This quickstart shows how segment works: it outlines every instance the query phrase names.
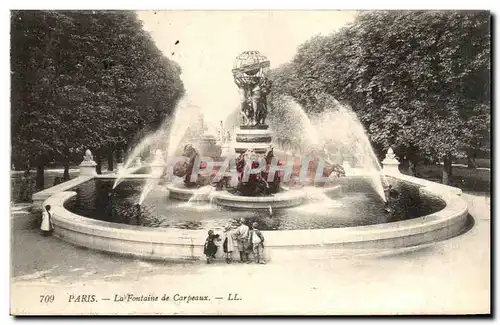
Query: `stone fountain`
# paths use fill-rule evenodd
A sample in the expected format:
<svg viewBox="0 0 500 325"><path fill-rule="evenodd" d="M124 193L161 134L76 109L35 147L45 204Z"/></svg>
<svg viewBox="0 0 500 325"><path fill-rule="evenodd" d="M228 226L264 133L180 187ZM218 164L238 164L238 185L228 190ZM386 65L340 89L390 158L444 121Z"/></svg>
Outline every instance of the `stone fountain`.
<svg viewBox="0 0 500 325"><path fill-rule="evenodd" d="M236 58L232 72L234 81L241 93L239 126L234 130L234 139L228 147L229 137L221 121L218 136L204 133L196 148L190 144L185 146L181 157L173 167L173 175L183 179L183 184L171 184L167 186L171 197L182 199L188 199L194 195L199 196L198 189L207 186L213 186L216 192L202 190L216 203L223 206L248 209L259 208L265 209L290 207L301 204L306 197L306 192L298 188L290 191L290 186L284 186L284 177L287 171L283 161L279 160L272 145L273 133L266 121L268 110L267 96L271 88L271 83L268 77L270 61L257 51L245 51ZM338 177L346 175L341 165L337 165L320 163L318 156L314 156L306 162L298 161L288 167L294 179L299 179L299 175L308 178L307 184L314 184L314 179L318 176L326 178L333 174ZM302 169L307 169L305 174Z"/></svg>
<svg viewBox="0 0 500 325"><path fill-rule="evenodd" d="M283 113L298 117L289 125L283 125L284 117L268 115L267 97L271 86L267 74L270 62L257 51L247 51L237 57L232 71L235 82L241 92L240 124L234 129L221 123L218 132L212 133L199 126L189 105L177 107L172 126L143 139L133 151L122 173L95 175L95 162L90 151L86 151L78 177L33 195L34 207L40 211L47 203L52 206L55 234L62 239L77 245L114 253L153 259L198 259L202 256L207 229L223 230L222 226L241 216L257 219L266 237L266 255L268 259L326 258L340 252L350 254L361 248L411 247L449 238L461 233L469 223L467 205L460 196L462 190L398 173L398 160L390 148L383 162L383 170L393 184L412 187L410 201L420 202L429 195L442 200L445 207L422 215L414 208L401 220L392 218L391 213L384 212L381 191L377 191L376 181L382 189L380 166L360 121L347 110L325 111L314 124L300 105L284 105ZM115 191L122 203L124 215L110 221L106 210L111 204L101 204L108 188L114 182L108 194ZM283 138L292 139L289 145L272 148L273 140L289 129L293 130ZM328 163L324 157L337 150L341 153L336 161L342 165ZM128 167L149 147L151 159L142 162L137 159L134 168ZM142 179L141 193L126 194ZM131 178L124 190L117 187L120 181ZM148 207L154 207L156 216L148 215ZM136 215L132 221L128 216L130 207ZM151 170L146 174L134 173L139 170ZM143 212L146 223L139 223ZM162 183L167 183L168 197ZM377 192L375 200L368 196ZM302 137L308 141L294 141Z"/></svg>
<svg viewBox="0 0 500 325"><path fill-rule="evenodd" d="M210 133L198 123L187 132L194 115L184 107L178 110L184 118L174 121L168 141L164 138L166 133L161 131L148 160L143 163L136 160L136 166L119 174L95 175L95 163L90 150L86 152L77 178L37 193L32 197L38 210L49 203L53 208L55 235L71 243L103 251L154 259L198 259L202 254L207 229L219 229L234 218L244 215L259 221L259 227L266 226L266 255L270 260L308 257L327 258L335 253L369 248L407 247L446 239L461 233L468 223L467 208L459 189L401 174L398 170L399 162L391 148L383 162L383 170L393 183L412 187L410 199L420 202L430 193L444 202L445 208L420 215L411 210L399 222L383 210L383 201L367 197L376 187L375 180L381 184L380 167L361 123L347 111L326 112L321 115L320 123L312 123L302 107L288 105L286 111L299 117L297 134L286 134L291 138L322 139L306 143L272 148L273 138L295 125L286 126L278 131L284 118L270 115L266 123L268 110L266 97L271 86L267 76L269 61L257 51L246 51L236 58L232 76L241 92L240 123L232 132L221 123L218 132ZM156 206L155 224L130 224L130 219L122 218L109 222L108 216L99 215L101 190L114 180L113 191L120 193L119 182L127 178L144 179L138 203L136 195L127 195L125 209L132 200L135 213L148 211L148 206ZM326 143L330 148L348 151L336 160L340 165L327 162L328 150L320 147ZM147 148L143 143L133 150L136 155ZM138 168L151 171L147 174L133 174ZM164 190L165 174L167 179L168 199ZM372 215L378 208L382 213ZM132 182L125 192L134 187ZM138 156L131 155L130 162ZM166 141L168 148L162 146Z"/></svg>

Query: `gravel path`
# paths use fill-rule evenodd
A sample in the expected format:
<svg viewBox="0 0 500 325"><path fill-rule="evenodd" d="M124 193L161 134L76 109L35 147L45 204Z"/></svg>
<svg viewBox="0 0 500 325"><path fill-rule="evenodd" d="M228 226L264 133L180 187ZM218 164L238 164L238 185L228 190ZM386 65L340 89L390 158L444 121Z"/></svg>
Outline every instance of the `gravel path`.
<svg viewBox="0 0 500 325"><path fill-rule="evenodd" d="M25 206L14 206L12 210L12 234L11 255L12 300L24 302L19 305L13 304L11 312L48 314L55 313L78 314L98 313L102 314L151 313L178 314L202 313L213 314L259 314L302 313L325 314L450 313L490 313L490 196L463 194L469 205L470 212L475 221L474 227L466 233L452 239L416 248L371 252L358 256L341 256L327 260L313 260L301 259L285 264L248 265L219 263L208 265L201 262L181 263L151 262L78 248L53 237L40 237L35 216L27 212ZM210 295L212 303L200 302L145 303L141 302L119 303L113 302L114 294L126 293L150 295ZM98 299L111 298L96 305L67 303L69 295L82 292L96 294ZM61 304L39 304L39 292L55 294ZM238 293L241 301L227 301L228 293Z"/></svg>

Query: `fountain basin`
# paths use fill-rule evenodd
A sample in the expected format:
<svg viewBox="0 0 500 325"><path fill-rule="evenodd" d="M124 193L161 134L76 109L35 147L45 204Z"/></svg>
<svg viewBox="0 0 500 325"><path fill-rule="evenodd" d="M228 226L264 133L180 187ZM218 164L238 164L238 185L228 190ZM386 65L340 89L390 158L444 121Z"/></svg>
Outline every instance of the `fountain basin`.
<svg viewBox="0 0 500 325"><path fill-rule="evenodd" d="M255 209L286 208L299 205L305 201L307 195L305 191L298 189L296 190L292 190L280 192L269 196L241 196L232 194L226 191L219 191L212 194L212 197L215 203L224 207L240 209Z"/></svg>
<svg viewBox="0 0 500 325"><path fill-rule="evenodd" d="M266 241L265 257L270 260L287 259L307 256L309 258L326 258L337 255L363 253L368 249L383 249L416 246L446 239L460 234L469 223L467 205L461 197L459 189L400 174L399 179L420 186L419 191L431 193L445 201L446 205L442 210L417 218L401 221L364 226L322 229L307 229L272 231L263 231ZM75 196L76 192L60 192L54 194L43 203L52 205L55 235L68 242L93 249L145 258L162 260L169 259L200 259L203 255L203 246L206 236L206 230L191 230L172 228L153 228L115 223L87 218L71 212L64 208L64 202Z"/></svg>
<svg viewBox="0 0 500 325"><path fill-rule="evenodd" d="M209 197L207 192L202 194L198 193L199 188L188 188L184 186L184 184L180 183L182 184L169 184L165 187L168 189L170 197L178 200L182 200L187 201L196 194L199 196L199 200L204 200L209 201Z"/></svg>
<svg viewBox="0 0 500 325"><path fill-rule="evenodd" d="M197 201L211 201L223 207L238 209L253 209L286 208L297 206L303 203L307 198L307 192L301 189L290 189L283 188L283 191L269 196L244 196L232 194L226 191L216 191L201 193L198 188L187 188L182 184L170 184L166 186L169 191L169 197L174 199L188 201L196 194ZM320 189L325 193L331 193L340 191L341 185L337 185Z"/></svg>

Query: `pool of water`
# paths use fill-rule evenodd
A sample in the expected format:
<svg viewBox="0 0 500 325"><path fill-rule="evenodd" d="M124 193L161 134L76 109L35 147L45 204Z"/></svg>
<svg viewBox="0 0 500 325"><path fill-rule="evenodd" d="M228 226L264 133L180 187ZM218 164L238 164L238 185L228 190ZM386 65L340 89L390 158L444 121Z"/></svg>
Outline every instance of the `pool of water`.
<svg viewBox="0 0 500 325"><path fill-rule="evenodd" d="M402 182L391 182L401 195L392 205L393 213L384 212L384 203L375 192L364 186L362 191L345 190L327 195L317 188L308 189L309 201L300 206L286 209L245 211L231 210L206 202L186 202L168 198L168 191L164 185L159 185L150 193L141 206L140 212L135 205L139 199L145 180L124 180L116 189L111 189L115 180L95 179L79 185L71 190L78 194L64 204L67 209L82 216L110 222L144 226L187 229L219 229L229 222L245 217L248 222L257 221L261 230L315 229L360 226L392 222L414 218L432 213L444 208L445 204L441 199L419 193L418 187Z"/></svg>

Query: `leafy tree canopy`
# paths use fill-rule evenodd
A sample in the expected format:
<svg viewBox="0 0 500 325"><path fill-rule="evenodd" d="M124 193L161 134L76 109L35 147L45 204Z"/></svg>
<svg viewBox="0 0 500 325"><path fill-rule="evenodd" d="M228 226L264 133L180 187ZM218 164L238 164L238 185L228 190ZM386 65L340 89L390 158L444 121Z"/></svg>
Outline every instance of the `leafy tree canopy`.
<svg viewBox="0 0 500 325"><path fill-rule="evenodd" d="M318 99L324 94L328 94L349 105L359 116L375 146L386 149L391 145L401 152L409 154L416 153L430 160L439 160L464 157L469 149L489 149L490 124L490 16L488 12L470 11L376 11L361 13L352 24L329 36L316 36L300 46L292 62L272 71L273 87L271 102L283 94L292 96L310 113L324 110Z"/></svg>
<svg viewBox="0 0 500 325"><path fill-rule="evenodd" d="M69 160L78 163L86 148L98 153L106 150L123 149L130 145L136 134L155 129L167 115L171 114L184 89L180 76L180 67L174 62L167 59L156 46L152 38L142 27L142 23L134 12L124 11L13 11L11 15L12 152L14 161L25 163L26 167L54 162L61 162L68 166Z"/></svg>

